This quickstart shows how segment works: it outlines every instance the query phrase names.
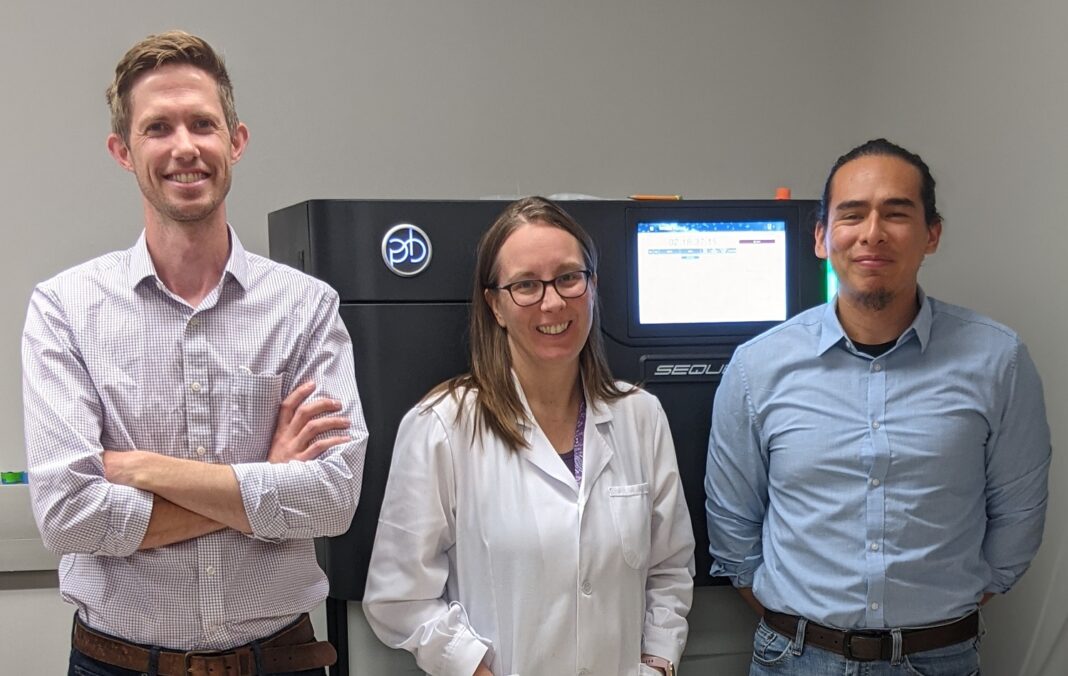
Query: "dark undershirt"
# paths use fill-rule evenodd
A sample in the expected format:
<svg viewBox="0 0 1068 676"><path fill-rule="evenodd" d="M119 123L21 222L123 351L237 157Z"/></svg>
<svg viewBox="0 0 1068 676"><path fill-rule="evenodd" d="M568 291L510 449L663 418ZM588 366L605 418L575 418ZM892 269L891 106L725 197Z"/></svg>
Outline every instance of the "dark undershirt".
<svg viewBox="0 0 1068 676"><path fill-rule="evenodd" d="M571 450L570 452L558 454L570 471L573 476L575 472L575 451Z"/></svg>
<svg viewBox="0 0 1068 676"><path fill-rule="evenodd" d="M897 339L893 340L885 343L877 344L865 344L853 341L853 346L859 351L869 355L875 359L890 350L896 343Z"/></svg>

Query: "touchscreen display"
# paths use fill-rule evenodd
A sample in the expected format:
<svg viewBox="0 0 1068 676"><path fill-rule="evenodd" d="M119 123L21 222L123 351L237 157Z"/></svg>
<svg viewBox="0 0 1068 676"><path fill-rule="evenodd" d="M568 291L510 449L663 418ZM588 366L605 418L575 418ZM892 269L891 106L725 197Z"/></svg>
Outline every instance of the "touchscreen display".
<svg viewBox="0 0 1068 676"><path fill-rule="evenodd" d="M642 325L783 321L787 318L787 242L785 221L702 221L698 222L638 222L637 227L638 322Z"/></svg>

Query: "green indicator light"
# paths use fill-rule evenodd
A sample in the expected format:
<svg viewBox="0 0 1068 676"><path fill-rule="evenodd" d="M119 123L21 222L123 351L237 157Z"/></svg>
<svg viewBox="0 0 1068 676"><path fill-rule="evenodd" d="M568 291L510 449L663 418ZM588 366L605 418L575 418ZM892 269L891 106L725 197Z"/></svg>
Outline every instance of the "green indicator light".
<svg viewBox="0 0 1068 676"><path fill-rule="evenodd" d="M0 473L0 483L7 485L26 483L26 473L24 472L5 471L5 472Z"/></svg>
<svg viewBox="0 0 1068 676"><path fill-rule="evenodd" d="M826 302L831 302L838 291L838 280L833 268L828 260L824 260L823 263L825 270L825 274Z"/></svg>

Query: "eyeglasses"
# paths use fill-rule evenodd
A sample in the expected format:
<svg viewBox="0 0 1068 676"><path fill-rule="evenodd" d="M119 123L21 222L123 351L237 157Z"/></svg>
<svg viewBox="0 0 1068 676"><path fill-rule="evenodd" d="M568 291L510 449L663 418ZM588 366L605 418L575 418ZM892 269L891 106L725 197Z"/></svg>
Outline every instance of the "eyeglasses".
<svg viewBox="0 0 1068 676"><path fill-rule="evenodd" d="M552 284L557 294L562 298L569 299L581 297L587 292L589 278L593 273L589 270L584 269L562 274L550 280L540 280L536 279L520 280L506 285L486 287L498 291L507 290L515 304L521 307L526 307L538 304L543 300L547 285Z"/></svg>

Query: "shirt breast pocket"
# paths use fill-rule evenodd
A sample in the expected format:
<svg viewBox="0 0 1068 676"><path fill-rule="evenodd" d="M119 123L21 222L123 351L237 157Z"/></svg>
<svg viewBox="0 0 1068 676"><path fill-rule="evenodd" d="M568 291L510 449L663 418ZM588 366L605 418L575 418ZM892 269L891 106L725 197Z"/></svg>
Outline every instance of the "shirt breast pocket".
<svg viewBox="0 0 1068 676"><path fill-rule="evenodd" d="M609 503L613 521L620 538L622 551L625 562L632 568L639 570L647 568L650 550L651 514L651 505L649 483L608 487Z"/></svg>
<svg viewBox="0 0 1068 676"><path fill-rule="evenodd" d="M281 399L283 376L274 374L256 374L240 371L231 376L226 415L229 423L226 444L227 463L262 461L266 459L274 431Z"/></svg>

